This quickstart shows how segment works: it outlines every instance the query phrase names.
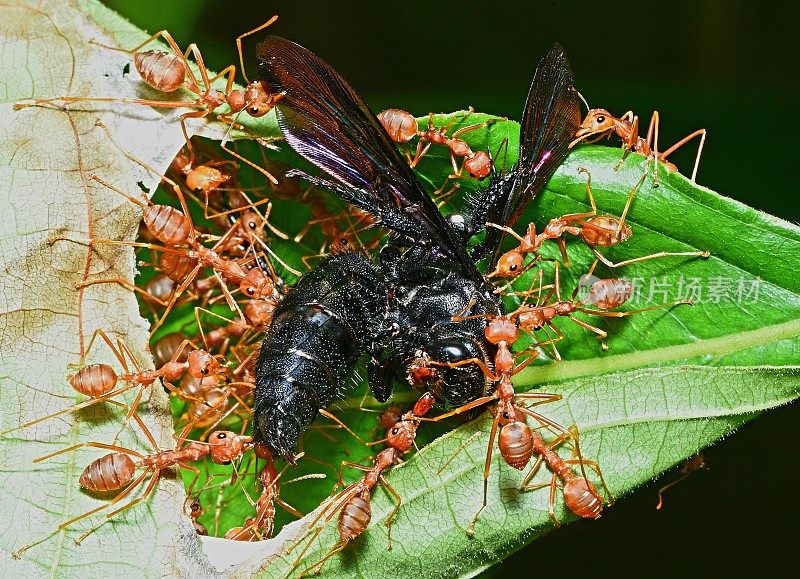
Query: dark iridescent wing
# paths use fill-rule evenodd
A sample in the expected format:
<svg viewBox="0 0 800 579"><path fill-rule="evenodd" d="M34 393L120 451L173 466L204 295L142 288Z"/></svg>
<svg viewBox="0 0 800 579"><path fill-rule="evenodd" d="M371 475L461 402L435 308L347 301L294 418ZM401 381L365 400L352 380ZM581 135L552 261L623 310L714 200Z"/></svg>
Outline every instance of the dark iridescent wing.
<svg viewBox="0 0 800 579"><path fill-rule="evenodd" d="M486 194L488 210L485 221L504 225L513 226L527 204L538 194L569 152L568 145L578 129L581 121L580 102L570 65L562 47L556 42L537 66L527 99L520 128L520 155L517 164L507 176L494 176ZM491 253L495 262L502 236L502 232L490 227L483 245L484 254Z"/></svg>
<svg viewBox="0 0 800 579"><path fill-rule="evenodd" d="M276 106L278 121L287 142L301 155L333 177L337 182L310 177L311 182L332 190L349 202L377 216L384 226L414 241L428 240L443 253L459 261L467 273L477 278L481 275L467 255L463 241L451 228L413 173L408 164L368 106L332 67L304 48L280 37L271 36L258 45L257 54L260 61L260 76L273 92L285 91L285 96Z"/></svg>

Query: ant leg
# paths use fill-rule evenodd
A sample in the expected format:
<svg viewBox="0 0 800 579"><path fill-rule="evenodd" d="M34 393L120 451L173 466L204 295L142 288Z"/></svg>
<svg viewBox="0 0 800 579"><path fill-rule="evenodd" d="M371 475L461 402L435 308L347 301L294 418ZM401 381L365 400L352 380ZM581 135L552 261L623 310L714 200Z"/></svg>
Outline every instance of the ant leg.
<svg viewBox="0 0 800 579"><path fill-rule="evenodd" d="M140 459L144 458L145 456L135 451L114 445L96 442L86 442L84 443L79 443L49 454L37 458L33 460L33 463L38 463L49 459L58 455L66 453L84 447L90 447L113 451L133 456Z"/></svg>
<svg viewBox="0 0 800 579"><path fill-rule="evenodd" d="M415 168L422 158L426 155L430 148L432 144L431 142L427 142L427 145L424 140L420 139L418 142L414 157L410 159L409 163L411 168Z"/></svg>
<svg viewBox="0 0 800 579"><path fill-rule="evenodd" d="M436 473L437 475L441 474L458 455L470 443L477 437L482 434L479 430L465 439L456 451L439 469Z"/></svg>
<svg viewBox="0 0 800 579"><path fill-rule="evenodd" d="M631 189L628 194L627 200L620 218L618 221L616 230L612 239L616 242L620 241L620 237L631 204L634 196L646 178L648 172L650 160L647 160L647 168L642 176Z"/></svg>
<svg viewBox="0 0 800 579"><path fill-rule="evenodd" d="M111 391L101 396L87 400L83 402L66 408L56 412L1 432L0 436L19 430L30 427L34 425L54 417L95 405L101 402L109 402L123 407L127 406L124 404L111 399L125 392L131 388L130 384Z"/></svg>
<svg viewBox="0 0 800 579"><path fill-rule="evenodd" d="M133 490L139 486L150 472L149 468L143 472L140 476L111 501L87 512L79 516L60 524L59 529L67 528L76 522L103 510L109 507L118 501L123 499L130 494ZM76 539L76 544L79 544L89 534L101 526L107 519Z"/></svg>
<svg viewBox="0 0 800 579"><path fill-rule="evenodd" d="M278 185L278 180L274 176L263 168L246 158L225 146L223 144L221 148L227 152L241 161L247 164L252 168L264 175L273 185ZM288 239L288 236L285 236L284 239Z"/></svg>
<svg viewBox="0 0 800 579"><path fill-rule="evenodd" d="M486 222L486 227L492 227L499 230L504 232L512 236L520 242L521 244L526 242L526 240L510 227L490 222Z"/></svg>
<svg viewBox="0 0 800 579"><path fill-rule="evenodd" d="M277 14L263 24L253 29L238 36L236 40L236 44L240 62L240 69L245 80L249 85L249 81L245 72L243 61L242 46L242 39L268 27L278 19ZM228 87L226 92L230 92L232 85Z"/></svg>
<svg viewBox="0 0 800 579"><path fill-rule="evenodd" d="M344 423L333 414L324 409L320 409L319 412L321 415L335 422L343 428L360 442L366 446L370 446L370 444L362 439L351 429ZM339 481L341 482L341 470L340 475Z"/></svg>
<svg viewBox="0 0 800 579"><path fill-rule="evenodd" d="M560 528L560 522L555 514L555 501L557 489L557 475L553 474L551 479L550 488L549 506L548 513L556 528Z"/></svg>
<svg viewBox="0 0 800 579"><path fill-rule="evenodd" d="M484 361L478 358L469 358L471 359L461 360L457 362L448 362L448 363L432 361L428 362L430 364L436 366L440 366L454 368L470 364L475 364L482 370L486 377L493 381L499 380L499 377L495 375Z"/></svg>
<svg viewBox="0 0 800 579"><path fill-rule="evenodd" d="M149 483L142 495L130 501L122 507L114 510L106 515L105 519L78 537L75 541L76 545L80 545L84 539L117 514L130 508L145 500L148 495L152 492L159 479L160 474L160 470L155 470ZM121 501L128 493L127 491L134 488L140 484L144 477L148 474L149 470L146 470L140 478L136 480L137 485L132 485L126 489L105 506L107 507L115 504Z"/></svg>
<svg viewBox="0 0 800 579"><path fill-rule="evenodd" d="M491 460L494 448L494 443L498 425L500 420L501 413L498 410L495 414L492 424L485 462L483 482L483 503L481 507L476 513L472 519L470 524L466 532L469 537L474 536L476 523L481 512L488 505L488 481L490 473Z"/></svg>
<svg viewBox="0 0 800 579"><path fill-rule="evenodd" d="M488 403L497 399L493 396L485 396L474 400L453 410L441 415L432 418L422 417L416 417L417 420L424 421L429 421L436 422L452 416L460 414Z"/></svg>
<svg viewBox="0 0 800 579"><path fill-rule="evenodd" d="M673 145L660 155L660 160L665 161L667 156L694 138L700 136L700 141L690 181L695 182L697 172L706 136L706 129L698 129Z"/></svg>
<svg viewBox="0 0 800 579"><path fill-rule="evenodd" d="M652 146L652 152L655 163L653 175L653 187L655 188L659 187L658 164L659 159L658 148L659 122L659 115L658 111L654 111L648 128L646 140L647 143Z"/></svg>
<svg viewBox="0 0 800 579"><path fill-rule="evenodd" d="M587 168L583 167L579 167L578 172L583 173L587 175L587 179L585 187L585 190L591 206L592 208L592 212L587 214L581 214L587 217L597 215L597 210L596 205L593 194L591 188L591 174Z"/></svg>
<svg viewBox="0 0 800 579"><path fill-rule="evenodd" d="M533 479L544 462L544 457L540 454L529 472L526 475L520 485L520 491L534 491L549 485L548 483L533 485L529 485L530 481Z"/></svg>
<svg viewBox="0 0 800 579"><path fill-rule="evenodd" d="M594 310L586 308L579 308L578 311L592 315L595 315L605 317L624 317L648 311L666 308L670 308L679 305L693 305L693 300L685 299L657 305L630 310L620 311L606 311Z"/></svg>
<svg viewBox="0 0 800 579"><path fill-rule="evenodd" d="M596 334L597 334L599 340L603 340L607 338L609 333L588 323L572 315L569 315L568 318L578 325Z"/></svg>
<svg viewBox="0 0 800 579"><path fill-rule="evenodd" d="M386 480L382 474L379 475L379 479L389 493L393 495L397 502L394 508L389 515L387 519L387 525L388 545L387 550L392 551L391 531L393 520L400 508L402 503L402 499L396 491Z"/></svg>
<svg viewBox="0 0 800 579"><path fill-rule="evenodd" d="M342 539L334 545L321 560L312 566L302 571L298 577L298 579L308 575L313 570L315 574L319 574L326 561L345 548L349 541L349 540Z"/></svg>
<svg viewBox="0 0 800 579"><path fill-rule="evenodd" d="M163 307L166 307L167 302L154 296L145 290L136 286L125 279L117 277L118 278L100 278L89 280L84 280L75 284L75 289L80 289L91 285L109 283L114 283L139 294L147 301L154 302Z"/></svg>
<svg viewBox="0 0 800 579"><path fill-rule="evenodd" d="M596 248L590 246L590 248L597 258L608 267L612 268L616 268L651 259L666 257L699 257L706 258L710 256L710 252L706 250L704 251L682 252L660 252L648 255L630 259L615 263L611 261L600 253Z"/></svg>
<svg viewBox="0 0 800 579"><path fill-rule="evenodd" d="M87 356L92 347L97 336L100 336L108 346L115 357L120 363L125 373L130 372L122 352L115 347L110 338L102 328L97 328L93 333L82 357L80 362L80 366L84 365Z"/></svg>

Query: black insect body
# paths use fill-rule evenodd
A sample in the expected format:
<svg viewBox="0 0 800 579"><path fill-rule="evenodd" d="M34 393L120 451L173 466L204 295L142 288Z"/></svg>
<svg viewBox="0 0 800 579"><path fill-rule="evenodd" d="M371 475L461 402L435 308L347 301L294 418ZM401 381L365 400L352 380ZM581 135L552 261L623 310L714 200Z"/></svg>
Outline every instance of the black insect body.
<svg viewBox="0 0 800 579"><path fill-rule="evenodd" d="M495 351L484 338L485 318L453 322L453 316L499 316L503 305L468 253L467 240L491 219L505 219L502 224L511 223L566 156L568 143L580 124L579 104L568 63L560 47L554 46L537 69L523 119L520 163L507 175L494 174L487 192L478 198L468 216L443 217L371 110L334 69L306 49L273 35L258 46L262 81L271 89L286 93L276 108L279 125L289 145L334 180L300 174L309 182L338 194L342 199L372 214L393 234L375 262L362 254L346 253L329 258L299 280L280 305L263 343L257 365L254 417L256 438L291 462L296 441L321 408L333 402L359 358L368 354L368 380L375 397L382 402L390 396L394 380L407 379L415 387L431 391L445 405L459 405L486 394L491 387L476 363L453 367L441 365L476 358L488 364ZM501 240L490 231L479 253L496 255Z"/></svg>

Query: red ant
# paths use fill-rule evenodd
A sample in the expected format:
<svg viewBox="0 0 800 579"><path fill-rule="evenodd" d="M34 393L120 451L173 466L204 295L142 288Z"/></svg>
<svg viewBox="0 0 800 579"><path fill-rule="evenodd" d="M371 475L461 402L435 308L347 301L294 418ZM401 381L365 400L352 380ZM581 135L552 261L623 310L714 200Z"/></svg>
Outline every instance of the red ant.
<svg viewBox="0 0 800 579"><path fill-rule="evenodd" d="M169 278L181 284L174 290L172 297L160 319L151 328L151 335L164 321L178 298L191 284L203 268L208 267L214 271L230 309L244 316L227 288L225 281L240 287L246 295L271 295L274 290L274 284L270 278L259 274L257 268L248 272L238 261L222 257L217 250L229 240L225 235L209 249L198 242L199 234L191 223L185 201L178 187L173 184L185 213L169 206L146 204L145 209L145 222L152 233L166 245L137 242L102 239L89 239L90 244L102 243L143 248L162 252L160 266ZM123 278L104 278L82 281L77 288L100 283L116 283L140 291ZM140 201L127 195L95 176L94 180L127 197L135 203L142 205ZM49 243L69 238L52 237ZM180 247L184 243L189 247Z"/></svg>
<svg viewBox="0 0 800 579"><path fill-rule="evenodd" d="M595 316L620 318L643 312L672 307L678 305L692 305L692 300L681 300L637 309L621 311L609 311L626 303L633 293L633 287L627 280L615 278L597 279L589 288L586 300L575 300L581 285L577 286L568 300L562 300L560 285L560 272L559 261L554 261L554 283L545 296L541 299L541 294L544 288L541 284L542 272L539 272L539 289L519 293L526 298L537 292L539 296L534 306L523 302L517 310L509 316L517 322L521 330L532 334L539 330L549 328L556 333L556 337L543 342L537 342L538 346L554 343L564 338L563 334L553 322L556 317L567 317L576 324L594 333L601 340L607 338L608 333L574 316L577 312ZM590 279L598 262L596 259L583 279ZM553 344L554 358L560 362L561 356ZM595 308L586 308L592 304ZM550 301L554 296L556 301Z"/></svg>
<svg viewBox="0 0 800 579"><path fill-rule="evenodd" d="M230 116L244 111L253 118L264 116L284 97L284 93L270 94L260 81L249 81L244 73L241 40L269 26L277 20L276 15L264 24L239 36L236 41L242 73L248 86L243 90L233 89L236 66L230 65L221 72L210 78L202 56L197 46L191 43L184 53L166 30L159 31L132 49L121 49L96 43L104 48L133 55L134 65L145 83L157 90L170 93L183 88L195 95L196 99L164 101L145 99L131 99L107 97L60 97L16 102L13 110L56 102L67 103L87 101L137 104L160 108L185 108L200 109L182 114L180 118L182 131L191 150L191 145L185 125L185 120L205 117L227 103L230 112L217 118L232 123ZM172 54L158 50L139 51L145 46L158 38L163 38L172 50ZM187 58L190 52L194 57L202 82L202 88ZM212 84L222 77L227 77L224 91L213 89Z"/></svg>
<svg viewBox="0 0 800 579"><path fill-rule="evenodd" d="M170 391L177 391L171 384L187 372L192 376L200 380L213 377L219 370L219 362L205 350L195 349L185 356L185 361L181 361L186 346L193 345L190 340L184 340L175 351L171 359L156 370L142 370L132 352L124 342L118 338L116 347L103 329L96 329L87 347L84 357L88 354L97 336L102 338L120 363L124 371L123 375L117 375L113 368L106 364L94 364L83 367L68 379L74 390L92 399L16 427L0 434L4 434L31 426L59 415L91 406L100 402L108 401L133 388L139 389L134 400L130 405L124 423L136 416L136 410L147 387L152 385L159 378ZM133 372L129 370L126 355L135 368ZM123 386L117 387L120 380L128 383Z"/></svg>
<svg viewBox="0 0 800 579"><path fill-rule="evenodd" d="M274 530L275 504L296 517L301 518L303 514L283 500L279 495L280 490L279 481L288 467L288 464L279 473L275 467L271 453L263 444L255 444L254 451L257 457L266 460L266 464L259 473L259 480L262 486L262 491L255 505L256 511L254 517L249 517L241 527L231 528L225 535L226 539L242 541L252 541L263 540L271 538ZM311 478L325 478L324 474L309 474L290 480L284 484L288 484ZM301 458L303 453L299 453L297 458Z"/></svg>
<svg viewBox="0 0 800 579"><path fill-rule="evenodd" d="M591 250L602 263L611 268L615 268L651 259L672 256L709 257L709 251L682 252L659 252L614 263L600 253L596 248L613 246L630 238L632 234L631 229L625 222L634 195L644 180L646 172L629 192L621 217L606 215L598 215L594 197L591 190L591 176L588 170L582 167L578 171L587 175L586 190L592 208L591 212L564 215L551 220L541 233L537 235L535 224L530 223L525 236L520 236L512 228L491 223L486 225L502 230L519 240L519 246L504 253L498 261L495 270L490 273L488 277L516 277L532 266L535 261L523 269L524 258L528 254L537 253L543 242L551 238L558 243L565 266L569 267L564 234L568 233L579 237Z"/></svg>
<svg viewBox="0 0 800 579"><path fill-rule="evenodd" d="M428 361L427 364L454 367L469 364L477 364L489 379L498 383L496 390L490 395L478 398L462 406L435 418L436 421L471 410L492 402L496 403L485 461L483 479L483 504L472 519L467 531L468 536L473 536L479 515L488 504L488 482L495 438L497 437L501 456L508 465L519 470L525 469L533 453L542 451L541 438L523 419L528 416L571 437L575 434L527 407L516 404L517 399L535 400L534 406L560 400L561 395L540 392L516 393L510 378L522 370L536 358L538 352L529 350L515 354L511 352L511 347L519 338L519 327L514 320L515 312L508 315L497 316L489 319L484 333L487 340L497 348L494 360L494 371L490 369L482 359L475 358L456 362L443 363ZM564 499L570 505L580 501L573 493L589 491L592 495L592 503L597 511L602 508L602 498L584 474L584 483L579 490L575 484L566 490L572 494ZM526 361L516 365L516 357L528 355ZM453 321L463 321L472 317L463 318L456 316ZM551 456L547 465L557 466ZM577 514L583 516L587 511L583 510ZM578 444L575 438L576 449Z"/></svg>
<svg viewBox="0 0 800 579"><path fill-rule="evenodd" d="M466 114L461 117L454 117L445 127L436 128L434 124L434 113L430 113L427 130L419 130L415 119L412 114L406 111L397 109L387 109L377 115L378 119L386 130L392 140L398 143L407 143L415 137L419 137L415 154L413 158L407 153L408 160L412 168L426 155L432 144L447 146L450 151L450 157L454 173L450 177L459 177L465 169L471 177L482 179L489 175L493 165L490 155L483 151L473 152L467 143L458 136L486 126L497 121L497 119L491 119L484 122L459 129L450 136L446 135L455 123L463 121L475 111L470 107ZM461 169L457 164L456 158L464 158Z"/></svg>
<svg viewBox="0 0 800 579"><path fill-rule="evenodd" d="M691 457L684 462L680 469L681 475L676 479L660 488L658 492L658 502L656 506L656 510L661 510L663 506L663 495L668 489L682 481L694 472L701 470L709 470L709 467L705 460L705 456L701 451L699 453Z"/></svg>
<svg viewBox="0 0 800 579"><path fill-rule="evenodd" d="M518 399L534 400L533 407L561 399L560 395L540 392L516 393L511 378L530 364L539 354L532 348L515 354L510 350L518 338L523 324L518 321L525 307L524 303L519 309L509 314L489 318L484 333L487 340L497 348L493 362L494 370L490 369L482 359L475 358L452 363L427 362L427 364L454 367L469 364L477 364L490 381L498 382L496 390L490 395L479 398L433 419L437 421L494 402L496 403L484 467L483 504L473 518L467 530L468 535L473 536L478 517L488 503L488 481L495 437L502 457L507 464L519 470L524 469L535 452L539 457L533 469L534 475L542 461L546 462L553 472L565 482L564 493L565 504L577 515L586 518L598 518L603 507L603 500L596 488L586 477L584 466L589 466L597 471L603 486L612 504L613 499L597 464L582 457L579 449L577 428L573 427L569 430L527 407L517 404ZM524 416L530 416L544 426L557 430L561 434L549 448L539 433L527 425ZM578 459L574 461L564 461L550 449L568 439L572 439ZM565 464L581 464L581 476L574 475ZM553 513L555 495L552 491L550 501L550 514L557 526L558 522ZM452 321L462 321L475 318L454 316ZM528 356L522 363L516 365L516 358ZM533 475L529 475L522 484L523 491L525 486Z"/></svg>
<svg viewBox="0 0 800 579"><path fill-rule="evenodd" d="M322 523L313 534L295 562L293 568L298 566L303 556L322 531L325 525L339 512L338 528L340 539L321 560L302 572L303 576L314 570L318 573L327 560L345 548L349 541L361 535L367 528L371 519L371 490L380 482L394 498L397 503L387 518L388 550L392 550L391 535L392 522L402 503L401 497L386 480L383 473L388 469L400 463L401 457L413 447L420 419L431 410L435 402L434 397L428 393L419 398L411 410L402 415L388 430L386 439L364 444L371 445L385 442L388 446L375 457L371 468L348 460L342 463L339 473L337 487L343 486L342 476L345 466L366 472L362 479L350 485L329 500L309 526L314 527L325 517ZM360 440L356 434L331 414L324 412L322 413L336 421Z"/></svg>
<svg viewBox="0 0 800 579"><path fill-rule="evenodd" d="M698 129L677 142L662 153L658 153L659 112L654 110L645 138L639 137L639 118L630 111L626 112L621 118L616 118L604 109L590 109L576 134L576 138L569 144L570 148L581 142L592 143L615 134L622 140L623 156L620 164L631 151L638 152L648 157L652 155L655 159L654 178L654 186L658 187L658 165L659 161L671 170L678 170L673 164L666 160L666 157L689 141L699 136L700 141L692 174L691 181L695 181L706 135L706 129Z"/></svg>
<svg viewBox="0 0 800 579"><path fill-rule="evenodd" d="M90 463L80 476L79 483L82 488L97 493L121 492L109 502L60 524L58 529L63 529L85 518L117 504L127 497L151 475L150 481L142 494L106 515L105 520L74 540L77 544L109 519L143 501L152 492L165 469L177 466L193 471L195 476L189 487L191 490L199 475L199 469L191 464L209 455L216 464L227 464L239 457L254 445L253 438L226 431L213 432L207 443L190 441L175 450L160 450L152 434L138 416L134 414L135 419L156 452L148 455L118 446L95 442L80 443L36 459L36 463L82 447L99 448L114 451ZM140 467L144 471L134 480L136 472Z"/></svg>

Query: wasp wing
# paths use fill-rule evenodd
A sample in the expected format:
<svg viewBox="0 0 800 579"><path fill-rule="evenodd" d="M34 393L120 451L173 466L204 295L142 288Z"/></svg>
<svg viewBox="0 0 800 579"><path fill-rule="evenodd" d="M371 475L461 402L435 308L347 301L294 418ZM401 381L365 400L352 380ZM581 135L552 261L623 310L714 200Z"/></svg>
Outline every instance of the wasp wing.
<svg viewBox="0 0 800 579"><path fill-rule="evenodd" d="M303 47L280 37L271 36L257 46L261 79L268 84L271 91L286 93L276 106L278 121L287 142L301 155L336 179L337 183L309 176L311 182L332 190L349 202L378 217L383 225L415 242L426 240L462 264L466 272L477 278L480 274L466 253L465 242L448 224L374 114L359 96L331 66Z"/></svg>
<svg viewBox="0 0 800 579"><path fill-rule="evenodd" d="M538 194L569 152L568 146L580 126L581 117L579 96L574 86L574 77L568 60L562 47L555 43L536 68L527 99L520 128L520 153L518 162L508 176L494 175L481 203L486 213L484 221L502 225L513 226L528 203ZM492 253L492 264L496 260L503 234L495 228L489 228L482 249L484 254Z"/></svg>

